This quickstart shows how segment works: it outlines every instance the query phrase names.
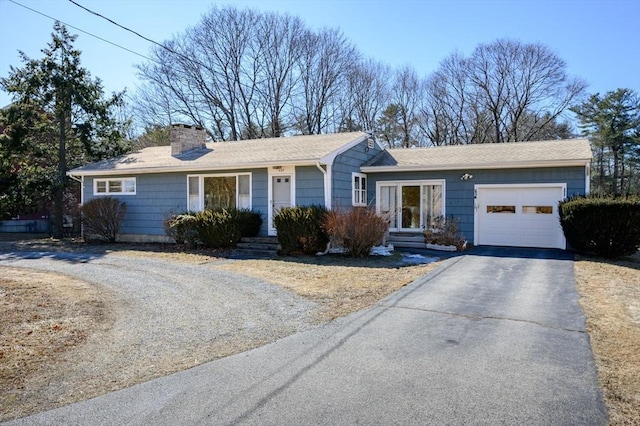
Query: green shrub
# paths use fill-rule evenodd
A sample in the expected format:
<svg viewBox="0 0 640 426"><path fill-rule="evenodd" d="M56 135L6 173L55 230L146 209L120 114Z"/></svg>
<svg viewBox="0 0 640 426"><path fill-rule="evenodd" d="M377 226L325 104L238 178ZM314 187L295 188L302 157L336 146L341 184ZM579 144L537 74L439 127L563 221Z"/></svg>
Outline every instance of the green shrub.
<svg viewBox="0 0 640 426"><path fill-rule="evenodd" d="M197 226L196 213L192 212L186 212L184 213L172 216L165 220L164 225L166 234L173 239L179 244L185 244L190 247L194 247L198 244L199 240Z"/></svg>
<svg viewBox="0 0 640 426"><path fill-rule="evenodd" d="M259 232L263 222L261 214L251 210L247 209L233 209L232 214L241 227L241 237L253 237L257 236Z"/></svg>
<svg viewBox="0 0 640 426"><path fill-rule="evenodd" d="M207 210L195 213L189 212L174 216L165 221L165 232L179 244L185 243L192 247L200 244L212 248L229 248L235 246L242 237L248 237L257 235L263 222L260 213L245 209L230 208L226 209Z"/></svg>
<svg viewBox="0 0 640 426"><path fill-rule="evenodd" d="M560 221L567 241L572 248L581 253L595 254L607 258L619 257L634 254L640 246L640 199L636 197L620 198L591 196L587 197L578 197L563 201L559 205Z"/></svg>
<svg viewBox="0 0 640 426"><path fill-rule="evenodd" d="M90 200L81 207L83 231L85 240L101 240L109 242L115 242L118 233L126 211L126 204L118 199L111 197L101 197Z"/></svg>
<svg viewBox="0 0 640 426"><path fill-rule="evenodd" d="M321 226L323 219L327 212L325 207L317 205L311 206L304 206L290 207L281 209L273 219L274 227L276 228L281 250L284 254L300 253L312 255L324 250L330 238Z"/></svg>
<svg viewBox="0 0 640 426"><path fill-rule="evenodd" d="M364 257L369 255L372 248L381 242L388 228L388 221L376 214L375 209L368 207L357 207L344 211L332 211L327 214L323 223L324 228L334 241L344 247L347 253L353 257Z"/></svg>

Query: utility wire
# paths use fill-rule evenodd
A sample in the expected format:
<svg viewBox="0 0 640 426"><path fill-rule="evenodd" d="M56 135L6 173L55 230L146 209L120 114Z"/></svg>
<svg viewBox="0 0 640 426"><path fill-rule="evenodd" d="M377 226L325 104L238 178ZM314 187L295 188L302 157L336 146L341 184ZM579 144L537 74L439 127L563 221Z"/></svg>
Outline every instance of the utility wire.
<svg viewBox="0 0 640 426"><path fill-rule="evenodd" d="M14 0L9 0L10 2L54 21L60 22L65 25L78 31L102 41L109 44L143 58L153 62L160 63L155 60L137 52L96 35L77 27L67 23L61 20L48 15L37 10L22 4Z"/></svg>
<svg viewBox="0 0 640 426"><path fill-rule="evenodd" d="M137 36L168 51L169 52L182 58L190 63L193 63L205 69L209 69L209 67L194 59L170 48L165 45L147 37L142 35L136 31L131 29L116 22L111 19L80 4L73 0L67 0L71 3L84 10L89 13L99 17L107 21L120 28L132 33Z"/></svg>
<svg viewBox="0 0 640 426"><path fill-rule="evenodd" d="M137 36L149 42L159 46L170 51L166 46L151 39L142 35L139 33L112 20L106 17L99 13L89 9L73 0L67 0L70 2L80 8L88 12L89 13L99 17L127 31L132 33ZM176 53L175 51L171 53Z"/></svg>

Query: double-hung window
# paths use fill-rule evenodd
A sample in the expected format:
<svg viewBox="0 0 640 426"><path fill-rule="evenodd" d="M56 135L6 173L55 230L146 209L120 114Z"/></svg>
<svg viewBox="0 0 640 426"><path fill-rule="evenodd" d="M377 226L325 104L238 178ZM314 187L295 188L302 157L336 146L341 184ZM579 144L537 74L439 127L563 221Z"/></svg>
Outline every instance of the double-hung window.
<svg viewBox="0 0 640 426"><path fill-rule="evenodd" d="M233 208L251 208L251 173L244 174L204 175L188 176L188 209L191 211L198 211L206 209Z"/></svg>
<svg viewBox="0 0 640 426"><path fill-rule="evenodd" d="M367 178L365 174L353 172L352 175L352 206L367 206L367 195L366 191L367 187Z"/></svg>
<svg viewBox="0 0 640 426"><path fill-rule="evenodd" d="M122 178L100 179L94 179L94 195L136 195L136 178L130 177L132 178Z"/></svg>

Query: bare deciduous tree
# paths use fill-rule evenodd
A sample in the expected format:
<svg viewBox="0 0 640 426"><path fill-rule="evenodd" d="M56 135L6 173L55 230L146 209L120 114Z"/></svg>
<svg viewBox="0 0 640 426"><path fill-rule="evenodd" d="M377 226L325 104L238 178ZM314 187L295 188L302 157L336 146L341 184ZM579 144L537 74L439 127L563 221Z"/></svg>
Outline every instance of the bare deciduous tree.
<svg viewBox="0 0 640 426"><path fill-rule="evenodd" d="M526 141L548 135L547 129L558 125L563 112L583 94L587 83L567 75L565 62L543 44L526 44L509 40L498 40L490 44L480 44L467 59L456 53L443 61L437 71L429 78L428 95L424 106L422 126L432 143L437 145L444 144Z"/></svg>
<svg viewBox="0 0 640 426"><path fill-rule="evenodd" d="M321 134L331 123L335 124L332 113L334 108L339 111L337 107L340 103L339 95L344 95L343 90L346 80L347 72L359 57L357 50L350 44L338 29L323 29L317 34L310 31L306 32L302 40L301 48L302 52L298 66L301 84L301 101L297 103L299 110L298 114L300 130L305 134Z"/></svg>
<svg viewBox="0 0 640 426"><path fill-rule="evenodd" d="M351 126L341 125L346 130L362 130L371 131L375 129L376 122L383 110L388 105L390 98L390 89L389 84L392 74L391 69L386 65L371 59L355 62L347 76L346 98L345 96L342 122L349 121Z"/></svg>

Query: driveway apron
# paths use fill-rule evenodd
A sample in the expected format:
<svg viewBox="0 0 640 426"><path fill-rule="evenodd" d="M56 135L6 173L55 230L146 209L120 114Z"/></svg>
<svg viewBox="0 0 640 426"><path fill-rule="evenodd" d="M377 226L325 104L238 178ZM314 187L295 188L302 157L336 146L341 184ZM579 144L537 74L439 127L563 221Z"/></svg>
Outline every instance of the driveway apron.
<svg viewBox="0 0 640 426"><path fill-rule="evenodd" d="M577 301L572 259L562 252L487 248L446 260L440 267L371 308L310 331L299 333L265 346L97 398L8 423L18 425L63 424L132 424L136 425L283 424L480 424L605 425L608 418L597 387L596 371L583 316Z"/></svg>

